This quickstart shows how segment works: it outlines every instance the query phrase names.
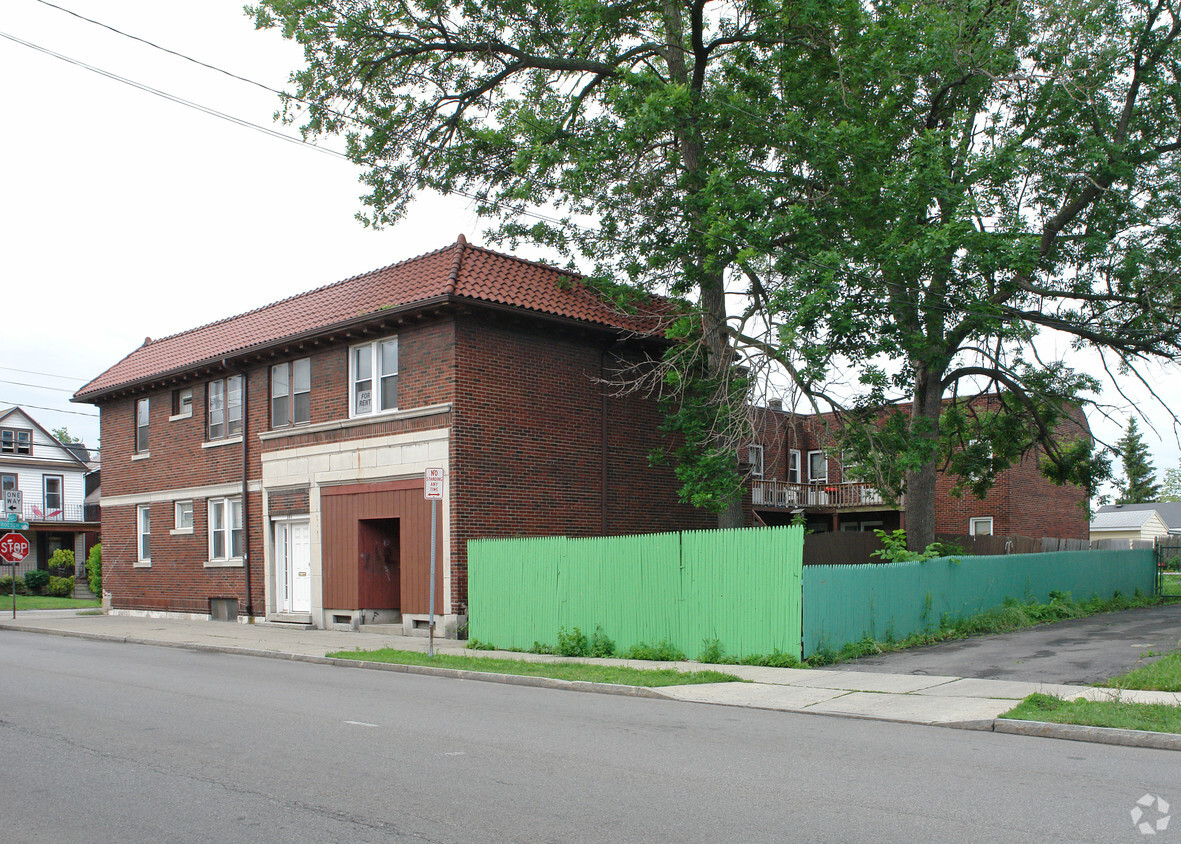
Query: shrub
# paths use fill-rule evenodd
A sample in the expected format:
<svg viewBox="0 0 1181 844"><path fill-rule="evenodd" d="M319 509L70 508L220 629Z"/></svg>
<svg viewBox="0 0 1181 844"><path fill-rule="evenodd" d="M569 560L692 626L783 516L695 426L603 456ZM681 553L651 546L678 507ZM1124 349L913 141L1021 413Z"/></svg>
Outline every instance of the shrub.
<svg viewBox="0 0 1181 844"><path fill-rule="evenodd" d="M73 576L67 577L62 577L50 576L46 590L46 595L57 597L69 597L73 595L75 584L75 579Z"/></svg>
<svg viewBox="0 0 1181 844"><path fill-rule="evenodd" d="M620 654L621 658L629 659L658 661L682 661L686 659L685 654L665 639L655 644L639 643L630 647Z"/></svg>
<svg viewBox="0 0 1181 844"><path fill-rule="evenodd" d="M49 559L47 566L51 574L61 577L69 577L75 575L75 556L73 550L61 549L57 549Z"/></svg>
<svg viewBox="0 0 1181 844"><path fill-rule="evenodd" d="M616 647L614 641L607 636L600 625L596 625L595 631L590 641L590 656L598 658L606 658L614 656L616 651Z"/></svg>
<svg viewBox="0 0 1181 844"><path fill-rule="evenodd" d="M33 570L26 573L24 580L29 594L36 595L43 594L44 590L48 584L51 576L48 571L40 570Z"/></svg>
<svg viewBox="0 0 1181 844"><path fill-rule="evenodd" d="M101 597L102 581L101 543L97 543L90 550L86 563L86 568L89 586L91 591L97 596Z"/></svg>
<svg viewBox="0 0 1181 844"><path fill-rule="evenodd" d="M558 640L554 651L557 655L571 657L581 657L589 655L589 640L577 626L568 633L564 627L558 631Z"/></svg>
<svg viewBox="0 0 1181 844"><path fill-rule="evenodd" d="M0 595L11 595L14 581L14 576L5 576L0 578ZM27 589L23 578L15 577L15 584L17 595L26 594Z"/></svg>

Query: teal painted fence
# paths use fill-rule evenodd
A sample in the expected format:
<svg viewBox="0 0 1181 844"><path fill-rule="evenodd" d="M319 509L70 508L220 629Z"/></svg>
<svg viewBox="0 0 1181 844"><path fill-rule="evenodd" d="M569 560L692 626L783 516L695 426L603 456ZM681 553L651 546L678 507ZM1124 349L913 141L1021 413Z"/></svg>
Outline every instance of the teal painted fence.
<svg viewBox="0 0 1181 844"><path fill-rule="evenodd" d="M876 639L901 638L937 626L944 614L954 618L970 616L1002 605L1007 598L1047 602L1051 591L1069 592L1078 601L1115 595L1152 594L1155 587L1156 565L1153 550L1110 550L957 558L941 558L920 562L851 566L807 566L803 573L803 652L805 657L826 649L837 650L846 643L859 641L868 635Z"/></svg>
<svg viewBox="0 0 1181 844"><path fill-rule="evenodd" d="M718 639L726 653L738 656L781 651L798 655L801 636L801 582L803 533L799 526L576 539L562 537L503 540L475 540L468 543L469 636L503 648L529 648L536 642L556 644L558 630L578 628L589 636L598 625L622 649L640 643L670 642L690 657L697 656L706 641Z"/></svg>

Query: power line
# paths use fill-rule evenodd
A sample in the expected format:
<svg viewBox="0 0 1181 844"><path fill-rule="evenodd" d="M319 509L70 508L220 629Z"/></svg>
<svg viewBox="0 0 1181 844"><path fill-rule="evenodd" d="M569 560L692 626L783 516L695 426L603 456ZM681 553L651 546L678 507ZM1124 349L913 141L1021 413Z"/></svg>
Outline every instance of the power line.
<svg viewBox="0 0 1181 844"><path fill-rule="evenodd" d="M68 410L63 410L58 408L42 406L20 402L14 402L7 400L0 400L0 404L7 404L12 407L29 408L59 413L82 416L92 418L99 418L99 414Z"/></svg>
<svg viewBox="0 0 1181 844"><path fill-rule="evenodd" d="M15 372L20 372L26 374L30 374L75 381L84 383L91 379L35 371L6 366L0 366L0 370L5 370Z"/></svg>
<svg viewBox="0 0 1181 844"><path fill-rule="evenodd" d="M0 31L0 36L51 56L176 103L268 135L355 163L345 154L188 100L91 65ZM304 104L309 102L268 86L123 31L44 0L37 0L45 5L161 51L243 82ZM589 240L617 244L630 243L626 238L609 236L569 220L561 220L457 189L451 189L451 193L512 213L581 232ZM843 275L849 279L871 285L878 283L878 279L849 268L824 264L797 252L772 244L763 244L764 248L783 253L816 270ZM929 302L914 304L922 311L998 319L1004 322L1027 321L1020 316L1001 313L988 313ZM368 129L376 128L357 117L329 109L329 113ZM722 105L771 127L769 122L724 100ZM1127 328L1120 333L1149 335L1159 333L1148 329ZM723 237L717 238L737 249L742 245ZM851 154L852 159L868 164L873 163ZM390 170L384 165L371 165L376 170ZM889 287L898 287L897 283L881 279ZM689 227L689 231L703 236L707 234ZM840 150L820 142L836 152ZM692 258L687 253L679 257Z"/></svg>
<svg viewBox="0 0 1181 844"><path fill-rule="evenodd" d="M0 384L6 384L60 392L74 394L75 390L64 388L47 386L43 385L0 379Z"/></svg>

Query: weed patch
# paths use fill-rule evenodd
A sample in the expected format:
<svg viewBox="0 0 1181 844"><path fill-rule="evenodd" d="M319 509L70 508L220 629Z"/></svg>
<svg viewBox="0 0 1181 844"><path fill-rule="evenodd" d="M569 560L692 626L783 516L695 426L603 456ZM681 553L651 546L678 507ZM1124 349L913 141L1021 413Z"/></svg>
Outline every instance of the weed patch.
<svg viewBox="0 0 1181 844"><path fill-rule="evenodd" d="M1181 707L1173 705L1133 703L1119 700L1107 701L1091 701L1083 699L1067 700L1053 696L1037 693L1027 697L1016 707L999 717L1012 719L1172 733L1181 733Z"/></svg>

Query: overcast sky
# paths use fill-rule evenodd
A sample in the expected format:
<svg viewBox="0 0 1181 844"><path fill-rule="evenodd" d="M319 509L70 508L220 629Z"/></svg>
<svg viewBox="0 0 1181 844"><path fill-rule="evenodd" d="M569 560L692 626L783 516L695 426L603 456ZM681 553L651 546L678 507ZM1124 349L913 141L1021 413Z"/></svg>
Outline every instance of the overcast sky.
<svg viewBox="0 0 1181 844"><path fill-rule="evenodd" d="M362 191L355 166L341 159L225 120L71 63L80 62L234 118L298 137L297 130L273 123L277 96L88 23L38 0L2 0L0 21L0 73L5 80L5 131L0 134L0 271L7 300L0 337L0 407L21 403L47 428L64 426L93 446L98 440L97 409L67 401L73 391L137 347L147 336L159 338L443 246L463 233L479 244L481 227L465 200L421 199L405 222L380 232L365 229L354 218ZM302 57L298 48L272 32L256 32L242 11L243 0L174 3L157 0L55 0L58 6L272 88L281 88ZM1181 452L1171 420L1134 390L1158 431L1145 434L1159 472L1178 464ZM1153 372L1157 389L1181 410L1181 387L1176 370ZM1123 423L1090 416L1097 436L1114 441ZM1117 395L1103 398L1129 409Z"/></svg>

